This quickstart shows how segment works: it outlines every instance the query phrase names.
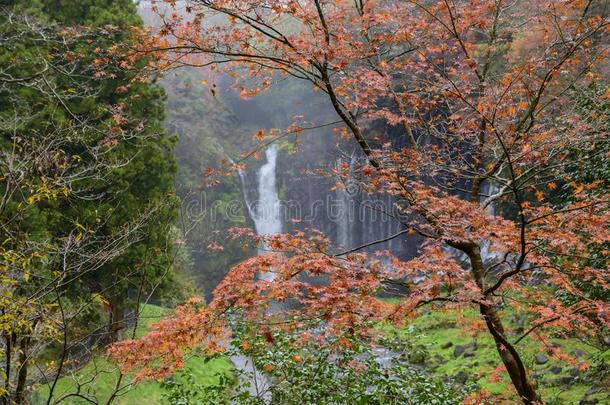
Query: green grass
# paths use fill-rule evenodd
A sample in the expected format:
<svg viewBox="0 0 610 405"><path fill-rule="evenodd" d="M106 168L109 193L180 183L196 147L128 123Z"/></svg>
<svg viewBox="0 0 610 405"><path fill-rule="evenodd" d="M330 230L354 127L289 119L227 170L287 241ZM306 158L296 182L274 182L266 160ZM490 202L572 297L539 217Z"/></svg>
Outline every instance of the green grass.
<svg viewBox="0 0 610 405"><path fill-rule="evenodd" d="M118 377L118 371L115 365L105 358L104 354L98 353L83 367L65 376L59 380L54 392L54 400L78 392L78 386L81 385L80 393L90 398L95 398L95 403L104 404L115 390ZM152 405L164 403L162 396L163 392L160 382L155 381L145 382L136 385L130 384L131 378L127 377L122 380L120 395L114 400L113 404L125 405L142 404ZM191 369L197 382L202 385L210 385L218 383L218 374L231 374L232 365L227 358L218 358L205 362L202 357L195 355L186 360L185 365ZM142 311L139 325L136 331L136 337L144 335L150 324L169 313L167 309L147 304ZM50 387L43 385L34 393L33 404L46 403ZM75 396L71 396L60 402L67 405L76 404L90 404L90 402Z"/></svg>
<svg viewBox="0 0 610 405"><path fill-rule="evenodd" d="M414 352L421 352L420 357L424 357L426 368L436 375L453 377L462 370L469 376L467 384L473 384L494 394L506 395L512 391L509 379L503 372L500 382L490 378L490 372L500 364L500 359L492 338L487 332L468 331L455 326L460 317L468 321L475 321L481 318L475 310L442 312L433 311L417 318L406 327L397 330L388 326L388 332L404 339ZM601 391L587 397L589 399L598 399L601 405L610 394L607 381L593 381L589 374L582 372L568 384L556 381L562 377L568 377L570 372L578 364L569 364L565 361L556 359L547 354L548 362L543 365L536 364L534 359L537 354L545 354L538 341L526 337L517 345L526 365L536 376L543 398L550 404L577 404L587 390L594 385L601 386ZM610 354L608 350L602 352L577 340L567 339L555 339L548 343L561 347L562 351L569 354L577 349L586 353L578 360L591 363L594 358L606 363L610 362ZM453 355L457 345L468 345L476 342L477 350L466 349L475 355L465 358L463 354L457 357ZM549 370L553 365L563 368L556 375Z"/></svg>

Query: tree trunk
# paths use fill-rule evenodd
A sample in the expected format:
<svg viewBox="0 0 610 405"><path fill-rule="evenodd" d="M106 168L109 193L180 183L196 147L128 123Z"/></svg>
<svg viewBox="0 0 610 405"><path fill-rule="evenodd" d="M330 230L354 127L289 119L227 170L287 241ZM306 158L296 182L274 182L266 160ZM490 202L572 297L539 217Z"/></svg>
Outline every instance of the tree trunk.
<svg viewBox="0 0 610 405"><path fill-rule="evenodd" d="M17 384L15 390L14 396L14 400L16 404L21 404L25 403L25 392L28 369L28 350L30 338L26 336L27 337L22 338L19 350L19 365L17 379Z"/></svg>
<svg viewBox="0 0 610 405"><path fill-rule="evenodd" d="M5 393L0 397L0 405L8 404L10 399L9 395L11 386L10 382L11 378L11 366L12 358L11 360L12 352L12 333L6 332L4 336L5 338L5 361L4 368L5 380L4 389Z"/></svg>
<svg viewBox="0 0 610 405"><path fill-rule="evenodd" d="M486 298L485 302L480 304L480 312L484 319L489 331L493 337L499 354L514 386L518 393L522 401L526 404L540 404L542 402L536 390L536 385L529 379L528 374L519 354L516 350L513 345L509 343L505 336L505 330L494 306ZM484 279L484 268L478 244L467 248L463 249L469 257L471 263L473 276L479 288L483 291L485 290Z"/></svg>
<svg viewBox="0 0 610 405"><path fill-rule="evenodd" d="M112 343L117 342L120 338L120 334L124 327L124 305L123 300L121 296L117 294L110 297L109 303L110 309L109 316L108 337L107 342Z"/></svg>

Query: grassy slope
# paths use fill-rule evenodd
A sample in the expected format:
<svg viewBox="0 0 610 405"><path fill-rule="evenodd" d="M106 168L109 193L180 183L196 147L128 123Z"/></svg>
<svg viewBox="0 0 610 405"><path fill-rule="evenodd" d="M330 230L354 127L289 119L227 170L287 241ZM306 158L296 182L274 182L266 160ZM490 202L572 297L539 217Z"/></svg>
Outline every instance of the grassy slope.
<svg viewBox="0 0 610 405"><path fill-rule="evenodd" d="M455 323L461 318L467 321L476 321L479 317L475 311L471 311L432 312L419 317L403 330L390 330L409 342L415 350L421 350L427 367L438 375L453 377L461 371L465 372L469 377L467 384L477 383L477 386L495 394L505 394L509 392L510 382L506 376L502 381L496 382L489 378L490 372L501 362L491 337L485 332L478 333L456 328ZM517 348L523 354L525 363L536 376L544 399L550 404L577 404L588 389L595 385L600 386L599 382L591 381L585 373L581 373L569 384L558 383L559 378L569 376L570 372L578 364L569 364L547 355L549 359L545 365L535 364L534 357L538 354L543 354L540 344L532 339L526 338L520 342ZM586 353L577 360L591 363L593 358L602 359L607 365L610 360L610 351L601 352L576 340L557 339L553 343L559 345L565 353L571 353L577 349ZM466 359L463 354L456 358L454 351L457 345L468 345L476 342L477 350L465 349L475 355ZM589 399L598 399L600 404L607 403L605 398L610 397L610 388L606 382L601 391L587 397ZM554 374L549 369L554 365L562 368L561 372Z"/></svg>
<svg viewBox="0 0 610 405"><path fill-rule="evenodd" d="M80 391L89 396L97 397L97 403L104 404L114 390L118 375L116 367L101 354L97 354L85 367L60 379L55 390L54 399L68 393L76 392L77 384L84 384ZM113 403L122 405L143 404L153 405L163 403L162 398L163 391L159 382L147 382L136 385L129 385ZM231 373L231 364L229 360L223 358L211 360L205 364L201 357L193 356L185 364L192 369L194 377L202 385L214 384L218 381L217 375L221 373ZM136 332L136 336L142 336L147 330L149 324L167 314L167 309L152 305L148 305L143 308L141 316L141 323ZM37 397L45 399L45 401L34 401L34 403L46 403L49 387L43 386L39 391ZM90 402L74 397L70 397L61 404L87 404ZM130 378L125 378L122 385L127 385Z"/></svg>

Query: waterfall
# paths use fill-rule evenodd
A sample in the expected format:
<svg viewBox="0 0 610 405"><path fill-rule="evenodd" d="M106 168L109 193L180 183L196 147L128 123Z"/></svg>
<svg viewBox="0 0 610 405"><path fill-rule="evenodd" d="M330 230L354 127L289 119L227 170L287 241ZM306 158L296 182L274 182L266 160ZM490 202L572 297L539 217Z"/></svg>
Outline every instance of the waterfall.
<svg viewBox="0 0 610 405"><path fill-rule="evenodd" d="M485 263L490 262L497 260L500 254L499 252L495 252L491 250L491 243L488 241L483 241L481 248L481 257ZM499 191L499 186L491 181L486 182L485 192L483 196L482 195L482 200L485 200ZM493 200L486 208L487 212L491 217L495 216L495 208Z"/></svg>
<svg viewBox="0 0 610 405"><path fill-rule="evenodd" d="M490 197L496 194L500 189L498 185L492 182L487 181L486 184L487 184L485 196L484 196L483 200L485 200ZM494 216L495 214L495 201L491 201L487 207L487 211L490 216Z"/></svg>
<svg viewBox="0 0 610 405"><path fill-rule="evenodd" d="M280 233L282 229L282 223L280 213L280 202L276 183L277 145L272 145L265 150L267 161L257 172L258 194L258 201L252 202L249 191L250 179L244 170L238 169L242 191L248 212L255 225L255 229L258 235L271 235ZM269 403L271 399L268 389L271 384L268 378L255 367L252 359L244 355L233 355L230 359L236 369L241 371L248 384L247 390L251 396L262 399L263 403ZM259 275L260 280L273 281L275 274L271 271ZM265 251L266 246L262 246L258 253Z"/></svg>
<svg viewBox="0 0 610 405"><path fill-rule="evenodd" d="M255 224L255 228L258 235L273 235L281 233L282 229L282 223L280 213L280 202L277 189L276 180L277 146L272 145L265 150L267 161L259 170L257 178L258 182L258 200L255 209L256 215L252 218ZM266 281L273 281L275 274L271 271L259 275L260 279ZM265 251L267 247L263 245L260 250Z"/></svg>
<svg viewBox="0 0 610 405"><path fill-rule="evenodd" d="M280 214L280 202L277 189L276 180L277 145L272 145L265 150L267 161L258 171L258 200L255 208L256 214L253 218L255 225L256 231L258 235L272 235L281 233L282 229L282 224Z"/></svg>
<svg viewBox="0 0 610 405"><path fill-rule="evenodd" d="M242 192L247 209L250 216L254 223L257 235L274 235L282 232L281 206L278 193L276 177L277 155L278 153L276 145L271 145L266 149L265 154L268 161L257 171L257 181L258 199L254 202L251 201L249 190L250 180L247 174L244 170L239 169L238 172L240 179ZM271 281L276 277L271 271L260 275L260 280ZM267 249L264 244L258 252L263 252Z"/></svg>
<svg viewBox="0 0 610 405"><path fill-rule="evenodd" d="M338 190L338 197L337 217L333 220L338 221L337 226L337 242L340 247L348 249L354 247L354 228L355 214L354 209L355 199L357 192L357 185L351 177L356 165L356 155L352 154L350 158L348 175L344 182L344 188ZM339 159L337 163L337 170L340 171L342 159Z"/></svg>

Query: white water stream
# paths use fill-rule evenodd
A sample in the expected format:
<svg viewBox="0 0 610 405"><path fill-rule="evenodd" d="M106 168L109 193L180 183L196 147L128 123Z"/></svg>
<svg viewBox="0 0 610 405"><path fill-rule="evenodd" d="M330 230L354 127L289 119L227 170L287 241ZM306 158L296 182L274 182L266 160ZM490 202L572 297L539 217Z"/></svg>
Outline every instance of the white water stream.
<svg viewBox="0 0 610 405"><path fill-rule="evenodd" d="M248 190L248 179L246 174L243 170L239 170L242 189L248 212L254 222L257 235L272 235L281 233L282 229L281 208L277 187L276 172L278 151L276 145L272 145L265 150L267 162L257 171L257 186L258 195L256 201L252 202ZM268 402L270 397L267 391L271 383L266 376L256 369L252 361L249 357L241 355L231 357L232 362L237 370L250 374L248 391L251 395ZM267 272L259 274L260 279L266 281L272 281L276 276L271 270ZM264 245L259 248L259 253L267 251L266 246Z"/></svg>
<svg viewBox="0 0 610 405"><path fill-rule="evenodd" d="M281 214L280 209L281 207L276 183L277 145L272 145L265 150L267 161L259 170L257 178L258 184L258 200L254 208L256 212L252 218L255 224L257 234L261 236L266 235L273 235L281 233L282 229ZM271 271L259 275L260 280L271 281L275 278L275 274ZM263 252L267 250L264 244L259 251Z"/></svg>

